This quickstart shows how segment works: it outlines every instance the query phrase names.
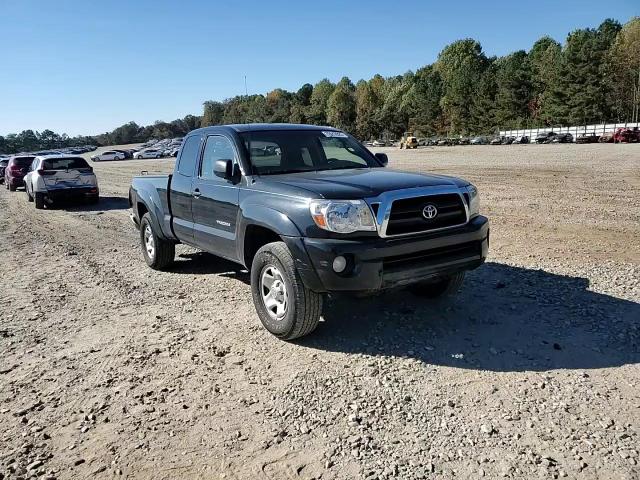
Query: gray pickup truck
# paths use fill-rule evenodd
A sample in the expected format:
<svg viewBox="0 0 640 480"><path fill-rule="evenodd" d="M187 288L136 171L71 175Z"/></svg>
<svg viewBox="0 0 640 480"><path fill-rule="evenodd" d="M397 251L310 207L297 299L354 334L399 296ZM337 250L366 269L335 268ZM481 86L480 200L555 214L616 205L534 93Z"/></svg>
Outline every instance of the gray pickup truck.
<svg viewBox="0 0 640 480"><path fill-rule="evenodd" d="M480 214L478 190L467 181L448 176L411 173L385 168L388 160L384 153L373 154L351 136L335 128L284 124L254 124L207 127L190 132L185 138L172 175L134 177L129 194L132 218L139 230L144 259L153 269L171 268L177 243L188 244L242 265L250 270L253 300L261 322L270 333L287 340L310 334L319 322L324 294L339 292L374 292L394 287L407 286L429 298L454 293L460 288L465 271L479 267L485 260L489 244L489 220Z"/></svg>

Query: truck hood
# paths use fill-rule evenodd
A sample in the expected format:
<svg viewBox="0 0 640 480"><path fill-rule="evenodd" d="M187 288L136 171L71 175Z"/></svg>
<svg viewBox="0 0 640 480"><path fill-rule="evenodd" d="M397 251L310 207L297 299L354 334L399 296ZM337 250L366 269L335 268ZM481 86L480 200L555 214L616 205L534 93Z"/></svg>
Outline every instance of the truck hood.
<svg viewBox="0 0 640 480"><path fill-rule="evenodd" d="M260 177L264 185L269 184L275 191L288 190L305 190L329 199L359 199L373 197L387 191L420 187L443 186L464 186L469 182L453 177L431 174L422 174L402 171L385 168L331 170L314 172L305 172L289 174L264 176Z"/></svg>

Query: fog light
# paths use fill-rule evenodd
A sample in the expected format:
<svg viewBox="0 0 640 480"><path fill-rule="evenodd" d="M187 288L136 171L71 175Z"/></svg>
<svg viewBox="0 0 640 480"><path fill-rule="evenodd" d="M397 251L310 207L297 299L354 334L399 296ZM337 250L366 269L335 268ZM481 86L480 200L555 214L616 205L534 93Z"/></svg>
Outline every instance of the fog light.
<svg viewBox="0 0 640 480"><path fill-rule="evenodd" d="M345 257L343 256L337 256L333 261L333 269L336 273L340 273L344 271L346 269L347 265L347 261Z"/></svg>

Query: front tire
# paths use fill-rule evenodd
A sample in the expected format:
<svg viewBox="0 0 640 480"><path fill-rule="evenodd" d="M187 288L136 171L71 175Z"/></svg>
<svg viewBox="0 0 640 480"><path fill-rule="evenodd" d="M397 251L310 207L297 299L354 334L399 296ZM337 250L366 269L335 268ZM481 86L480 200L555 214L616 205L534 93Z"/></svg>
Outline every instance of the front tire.
<svg viewBox="0 0 640 480"><path fill-rule="evenodd" d="M6 187L10 190L8 191L14 192L16 191L17 187L10 183L8 183L8 187Z"/></svg>
<svg viewBox="0 0 640 480"><path fill-rule="evenodd" d="M173 263L175 255L175 244L171 242L159 237L154 230L150 219L150 215L147 212L142 218L140 225L140 238L143 251L143 255L146 262L150 267L156 270L162 270Z"/></svg>
<svg viewBox="0 0 640 480"><path fill-rule="evenodd" d="M453 296L458 292L465 278L465 271L445 276L435 281L427 281L417 283L409 287L410 291L415 294L427 298L435 298Z"/></svg>
<svg viewBox="0 0 640 480"><path fill-rule="evenodd" d="M28 189L29 188L25 188L28 199L28 202L33 202L34 200L33 196L30 193Z"/></svg>
<svg viewBox="0 0 640 480"><path fill-rule="evenodd" d="M295 266L294 259L284 242L272 242L259 249L253 260L251 268L251 286L254 305L263 326L272 334L284 340L290 340L310 334L318 325L322 309L323 295L312 291L305 286Z"/></svg>

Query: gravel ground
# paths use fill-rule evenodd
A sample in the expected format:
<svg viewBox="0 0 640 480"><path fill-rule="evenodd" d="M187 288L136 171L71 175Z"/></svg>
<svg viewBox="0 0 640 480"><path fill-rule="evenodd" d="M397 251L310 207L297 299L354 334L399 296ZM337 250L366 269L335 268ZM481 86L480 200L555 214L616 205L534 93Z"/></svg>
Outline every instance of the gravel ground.
<svg viewBox="0 0 640 480"><path fill-rule="evenodd" d="M103 198L98 206L61 207L36 211L23 194L0 190L1 293L0 302L0 479L37 478L251 479L522 478L638 479L640 468L640 145L530 145L425 148L414 151L375 149L389 153L392 167L459 175L475 183L481 192L483 212L491 218L492 243L487 264L468 275L460 295L453 300L428 302L401 291L370 299L332 298L326 304L323 322L312 336L290 344L277 340L262 330L252 305L247 273L213 256L179 246L176 266L169 272L152 272L142 260L136 232L128 218L126 195L131 176L142 170L170 172L172 160L145 160L95 164Z"/></svg>

